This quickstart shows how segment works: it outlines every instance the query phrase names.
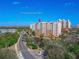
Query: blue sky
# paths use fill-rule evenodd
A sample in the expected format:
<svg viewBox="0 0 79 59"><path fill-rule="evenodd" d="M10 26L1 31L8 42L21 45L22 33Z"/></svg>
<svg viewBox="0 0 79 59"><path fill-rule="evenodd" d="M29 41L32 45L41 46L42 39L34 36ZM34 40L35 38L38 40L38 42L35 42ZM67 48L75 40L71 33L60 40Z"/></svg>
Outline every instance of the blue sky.
<svg viewBox="0 0 79 59"><path fill-rule="evenodd" d="M29 25L33 23L38 21L39 18L43 20L41 21L47 21L45 20L50 21L52 22L55 21L60 18L63 19L63 18L66 19L70 19L70 20L74 26L75 25L79 23L78 19L79 21L79 0L0 0L0 26L8 26L13 25L11 26L21 25L19 26L24 25Z"/></svg>

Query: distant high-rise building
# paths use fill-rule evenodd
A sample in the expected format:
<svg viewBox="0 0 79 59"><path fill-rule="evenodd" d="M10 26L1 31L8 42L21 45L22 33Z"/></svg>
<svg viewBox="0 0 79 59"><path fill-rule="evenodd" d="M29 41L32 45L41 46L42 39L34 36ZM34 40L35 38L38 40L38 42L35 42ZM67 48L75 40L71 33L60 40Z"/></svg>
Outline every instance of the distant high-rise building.
<svg viewBox="0 0 79 59"><path fill-rule="evenodd" d="M77 24L77 28L79 28L79 24Z"/></svg>
<svg viewBox="0 0 79 59"><path fill-rule="evenodd" d="M41 21L30 26L31 29L35 30L35 32L37 36L43 34L45 35L43 36L49 36L50 35L57 36L61 35L62 29L67 29L71 28L71 22L68 20L62 20L60 19L56 22L41 22Z"/></svg>
<svg viewBox="0 0 79 59"><path fill-rule="evenodd" d="M70 29L71 27L71 22L68 20L63 19L59 19L59 23L60 21L62 25L62 29Z"/></svg>
<svg viewBox="0 0 79 59"><path fill-rule="evenodd" d="M69 28L71 28L71 23L68 19L67 22L67 28L71 29Z"/></svg>
<svg viewBox="0 0 79 59"><path fill-rule="evenodd" d="M53 25L53 34L54 36L58 36L61 35L61 26L62 26L61 22L54 22Z"/></svg>

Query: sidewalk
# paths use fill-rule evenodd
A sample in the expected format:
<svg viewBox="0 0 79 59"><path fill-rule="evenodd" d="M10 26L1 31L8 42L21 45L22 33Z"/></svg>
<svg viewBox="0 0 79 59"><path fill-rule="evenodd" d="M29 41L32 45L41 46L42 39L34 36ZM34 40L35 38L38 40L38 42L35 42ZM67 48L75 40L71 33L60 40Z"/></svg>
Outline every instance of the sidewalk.
<svg viewBox="0 0 79 59"><path fill-rule="evenodd" d="M17 47L17 42L15 45L15 49L18 59L24 59L21 52L19 51Z"/></svg>

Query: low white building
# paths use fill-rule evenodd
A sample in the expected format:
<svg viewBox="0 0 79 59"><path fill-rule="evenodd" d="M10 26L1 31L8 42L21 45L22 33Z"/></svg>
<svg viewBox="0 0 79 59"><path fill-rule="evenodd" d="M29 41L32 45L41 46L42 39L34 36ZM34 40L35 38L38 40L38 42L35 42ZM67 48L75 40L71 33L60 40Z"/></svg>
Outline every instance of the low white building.
<svg viewBox="0 0 79 59"><path fill-rule="evenodd" d="M16 31L16 29L0 29L0 32L3 33L8 33L6 32L11 33L15 33Z"/></svg>

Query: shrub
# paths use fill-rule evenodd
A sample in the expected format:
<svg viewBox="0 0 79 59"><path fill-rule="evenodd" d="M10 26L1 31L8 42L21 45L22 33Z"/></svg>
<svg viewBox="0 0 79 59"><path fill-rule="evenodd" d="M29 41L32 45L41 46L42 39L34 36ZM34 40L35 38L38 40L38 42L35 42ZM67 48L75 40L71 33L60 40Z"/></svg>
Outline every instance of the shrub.
<svg viewBox="0 0 79 59"><path fill-rule="evenodd" d="M37 49L38 48L36 44L31 44L32 49Z"/></svg>

